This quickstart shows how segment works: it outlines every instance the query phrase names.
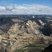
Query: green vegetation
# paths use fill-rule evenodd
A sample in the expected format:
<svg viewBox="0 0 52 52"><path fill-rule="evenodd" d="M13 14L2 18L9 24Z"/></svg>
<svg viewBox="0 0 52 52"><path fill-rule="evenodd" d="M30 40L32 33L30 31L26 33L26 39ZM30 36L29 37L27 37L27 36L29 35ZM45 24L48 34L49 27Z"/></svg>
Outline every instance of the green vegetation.
<svg viewBox="0 0 52 52"><path fill-rule="evenodd" d="M0 30L0 35L3 35L5 33L1 31Z"/></svg>
<svg viewBox="0 0 52 52"><path fill-rule="evenodd" d="M25 47L20 49L16 49L16 51L14 52L41 52L45 47L45 45L41 44L31 44Z"/></svg>

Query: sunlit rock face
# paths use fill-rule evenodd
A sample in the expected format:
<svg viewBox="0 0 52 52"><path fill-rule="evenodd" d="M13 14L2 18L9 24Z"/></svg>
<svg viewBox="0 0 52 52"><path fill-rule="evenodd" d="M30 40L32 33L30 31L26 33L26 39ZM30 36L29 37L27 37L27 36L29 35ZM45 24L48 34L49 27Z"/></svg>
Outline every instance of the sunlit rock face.
<svg viewBox="0 0 52 52"><path fill-rule="evenodd" d="M44 27L47 28L47 25L44 26L44 25L39 25L35 20L29 19L27 18L27 20L24 18L25 19L23 22L22 17L21 20L20 19L18 20L18 16L17 19L16 18L15 19L14 18L11 20L12 19L4 18L4 20L2 19L0 20L0 23L1 25L0 25L0 43L4 44L2 46L4 45L5 46L7 45L6 49L7 48L10 50L14 51L17 48L18 49L18 48L21 48L23 47L30 44L33 44L34 43L34 44L44 44L44 45L50 44L52 42L52 37L51 36L47 36L48 34L46 34L46 37L42 31L40 31L40 28L43 28L44 30L47 33L46 29L44 29ZM52 32L51 30L52 30L52 26L51 25L48 25L48 28L50 28L51 30L49 30L49 32ZM8 35L9 38L6 37ZM1 48L4 48L4 47L1 47ZM9 49L10 47L11 49ZM13 48L15 49L13 50ZM34 17L33 18L34 19ZM3 27L1 28L1 27ZM10 40L8 41L8 40ZM3 43L3 42L5 42ZM7 43L5 44L5 43ZM9 46L8 45L9 44ZM31 18L31 17L30 17ZM26 20L26 21L25 21ZM50 28L51 27L51 28ZM38 46L39 47L39 46ZM8 48L9 47L9 48ZM2 49L1 49L2 50ZM4 52L4 51L3 52ZM10 51L9 52L10 52Z"/></svg>
<svg viewBox="0 0 52 52"><path fill-rule="evenodd" d="M39 28L40 26L34 21L29 20L29 22L28 20L26 24L27 26L28 32L34 34L39 34L40 32L39 33Z"/></svg>
<svg viewBox="0 0 52 52"><path fill-rule="evenodd" d="M18 23L16 23L13 25L11 27L8 32L10 34L20 34L24 33L35 34L39 34L40 32L39 33L39 28L40 26L34 21L28 20L30 21L25 22L27 23L23 22L26 24L22 24L22 25Z"/></svg>

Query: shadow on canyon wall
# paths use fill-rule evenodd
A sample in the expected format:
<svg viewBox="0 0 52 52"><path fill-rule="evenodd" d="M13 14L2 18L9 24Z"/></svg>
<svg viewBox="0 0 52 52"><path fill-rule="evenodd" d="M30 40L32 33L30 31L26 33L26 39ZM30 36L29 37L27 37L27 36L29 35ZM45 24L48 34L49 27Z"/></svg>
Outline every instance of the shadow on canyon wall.
<svg viewBox="0 0 52 52"><path fill-rule="evenodd" d="M42 29L39 30L42 31L43 34L47 36L50 36L52 33L52 28L51 24L45 24Z"/></svg>
<svg viewBox="0 0 52 52"><path fill-rule="evenodd" d="M3 18L5 17L1 18L0 19L0 29L5 33L7 33L10 28L14 23L9 17L7 18Z"/></svg>
<svg viewBox="0 0 52 52"><path fill-rule="evenodd" d="M52 52L52 44L49 45L49 46L45 48L42 52Z"/></svg>

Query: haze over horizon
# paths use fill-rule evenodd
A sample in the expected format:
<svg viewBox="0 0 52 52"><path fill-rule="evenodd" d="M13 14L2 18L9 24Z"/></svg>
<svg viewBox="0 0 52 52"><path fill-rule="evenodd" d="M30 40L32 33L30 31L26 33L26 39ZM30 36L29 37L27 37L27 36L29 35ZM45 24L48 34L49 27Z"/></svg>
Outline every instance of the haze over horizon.
<svg viewBox="0 0 52 52"><path fill-rule="evenodd" d="M52 0L0 0L0 15L3 14L34 14L32 15L37 14L45 14L52 15Z"/></svg>

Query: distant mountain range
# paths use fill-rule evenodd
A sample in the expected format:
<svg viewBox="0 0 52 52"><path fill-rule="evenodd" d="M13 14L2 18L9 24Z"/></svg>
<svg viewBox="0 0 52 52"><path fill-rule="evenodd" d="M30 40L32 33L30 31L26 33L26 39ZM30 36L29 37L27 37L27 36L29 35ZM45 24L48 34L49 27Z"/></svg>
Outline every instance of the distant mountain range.
<svg viewBox="0 0 52 52"><path fill-rule="evenodd" d="M24 23L25 23L30 20L33 21L34 21L39 25L42 27L46 24L49 24L47 23L52 24L52 16L50 15L0 15L0 29L5 32L7 32L14 23L21 23L19 24Z"/></svg>

